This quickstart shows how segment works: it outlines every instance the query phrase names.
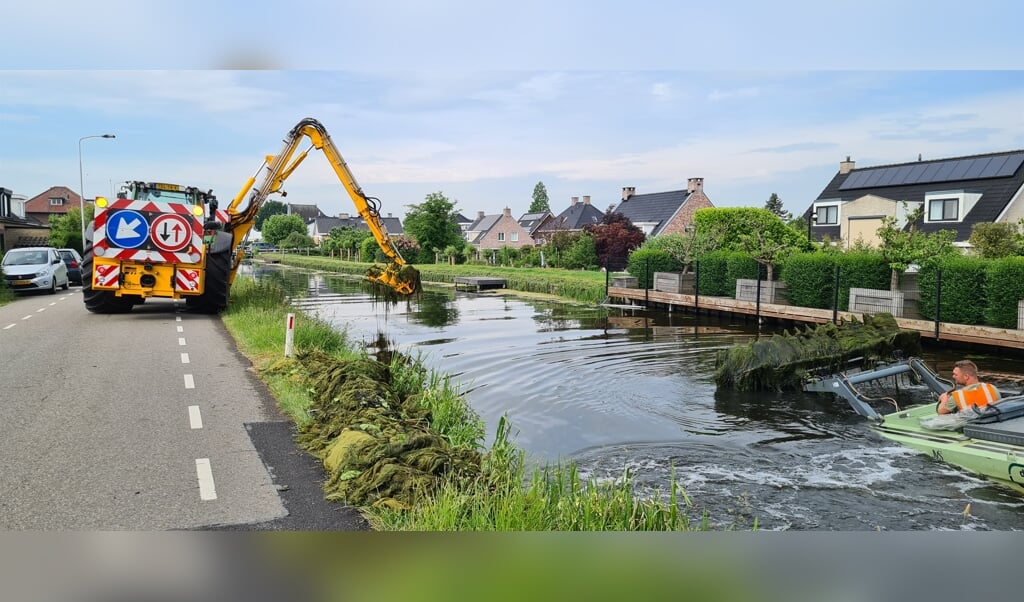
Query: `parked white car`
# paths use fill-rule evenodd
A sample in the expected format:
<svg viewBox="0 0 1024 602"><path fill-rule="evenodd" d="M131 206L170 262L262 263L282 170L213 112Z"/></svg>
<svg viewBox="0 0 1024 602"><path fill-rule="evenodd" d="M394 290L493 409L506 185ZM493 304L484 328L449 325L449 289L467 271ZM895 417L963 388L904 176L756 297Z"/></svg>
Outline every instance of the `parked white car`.
<svg viewBox="0 0 1024 602"><path fill-rule="evenodd" d="M0 263L0 270L7 285L15 291L41 290L55 293L58 287L67 290L70 284L67 268L55 247L28 247L13 249L7 252Z"/></svg>

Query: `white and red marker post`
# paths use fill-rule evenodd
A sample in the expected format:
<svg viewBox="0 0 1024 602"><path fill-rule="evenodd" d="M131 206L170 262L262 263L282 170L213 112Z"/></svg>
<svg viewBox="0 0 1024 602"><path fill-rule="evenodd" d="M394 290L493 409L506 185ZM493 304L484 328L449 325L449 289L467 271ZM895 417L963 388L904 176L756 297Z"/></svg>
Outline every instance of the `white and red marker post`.
<svg viewBox="0 0 1024 602"><path fill-rule="evenodd" d="M294 335L295 315L294 313L288 313L286 320L286 330L285 349L284 353L285 357L291 357L292 355Z"/></svg>

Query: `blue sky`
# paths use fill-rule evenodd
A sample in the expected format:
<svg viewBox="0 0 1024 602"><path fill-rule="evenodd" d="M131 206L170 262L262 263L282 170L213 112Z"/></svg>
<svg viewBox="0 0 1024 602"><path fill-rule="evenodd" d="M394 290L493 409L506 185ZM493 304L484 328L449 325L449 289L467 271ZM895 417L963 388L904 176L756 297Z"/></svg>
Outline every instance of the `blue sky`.
<svg viewBox="0 0 1024 602"><path fill-rule="evenodd" d="M110 194L123 179L169 181L209 188L228 201L298 120L311 116L323 122L366 193L381 199L383 211L400 216L431 192L443 192L467 216L510 208L516 217L527 211L535 183L544 182L556 214L574 197L588 195L600 210L616 202L625 185L640 193L684 189L688 177L704 177L706 193L717 206L761 206L774 191L794 214L803 211L828 182L846 155L864 166L1024 148L1024 76L1014 28L1024 10L1005 2L956 3L860 2L855 8L794 1L752 6L736 2L663 6L653 2L525 2L516 5L441 1L430 4L381 0L374 3L297 0L288 8L256 2L243 13L211 3L101 2L104 12L44 0L11 8L10 33L0 64L0 185L30 198L57 184L79 189L79 138L113 132L116 140L87 139L81 144L86 196ZM286 183L289 202L315 203L330 215L353 210L324 157L314 152ZM47 42L28 24L46 22Z"/></svg>

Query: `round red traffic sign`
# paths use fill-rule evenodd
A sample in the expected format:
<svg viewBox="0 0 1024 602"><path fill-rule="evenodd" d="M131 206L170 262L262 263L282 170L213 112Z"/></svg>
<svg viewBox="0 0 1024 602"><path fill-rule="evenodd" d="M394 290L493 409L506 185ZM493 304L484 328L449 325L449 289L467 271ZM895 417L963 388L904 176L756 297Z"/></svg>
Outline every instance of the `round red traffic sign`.
<svg viewBox="0 0 1024 602"><path fill-rule="evenodd" d="M160 215L153 220L150 229L150 236L155 246L166 252L177 252L187 247L192 236L191 228L188 218L179 214L170 213Z"/></svg>

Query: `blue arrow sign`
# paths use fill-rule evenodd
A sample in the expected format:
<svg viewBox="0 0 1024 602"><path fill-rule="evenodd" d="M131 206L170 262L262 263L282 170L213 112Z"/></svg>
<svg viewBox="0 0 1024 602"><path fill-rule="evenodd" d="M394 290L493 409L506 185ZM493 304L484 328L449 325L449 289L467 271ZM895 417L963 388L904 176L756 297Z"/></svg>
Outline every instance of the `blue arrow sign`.
<svg viewBox="0 0 1024 602"><path fill-rule="evenodd" d="M132 210L120 210L107 219L106 232L107 237L114 246L129 249L138 247L147 240L149 233L149 225L145 217L139 212Z"/></svg>

